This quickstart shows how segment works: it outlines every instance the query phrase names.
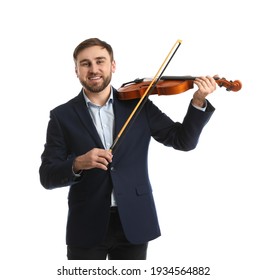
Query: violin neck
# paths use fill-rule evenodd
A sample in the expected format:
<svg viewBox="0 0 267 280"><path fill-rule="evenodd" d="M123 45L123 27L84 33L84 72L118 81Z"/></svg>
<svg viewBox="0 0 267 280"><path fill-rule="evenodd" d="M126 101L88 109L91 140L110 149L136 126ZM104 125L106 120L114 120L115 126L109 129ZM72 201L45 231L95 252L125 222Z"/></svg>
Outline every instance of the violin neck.
<svg viewBox="0 0 267 280"><path fill-rule="evenodd" d="M195 80L196 77L190 76L163 76L159 79L164 80Z"/></svg>
<svg viewBox="0 0 267 280"><path fill-rule="evenodd" d="M163 76L159 79L164 80L194 80L198 77L190 76ZM214 77L215 80L220 80L220 78L218 77Z"/></svg>

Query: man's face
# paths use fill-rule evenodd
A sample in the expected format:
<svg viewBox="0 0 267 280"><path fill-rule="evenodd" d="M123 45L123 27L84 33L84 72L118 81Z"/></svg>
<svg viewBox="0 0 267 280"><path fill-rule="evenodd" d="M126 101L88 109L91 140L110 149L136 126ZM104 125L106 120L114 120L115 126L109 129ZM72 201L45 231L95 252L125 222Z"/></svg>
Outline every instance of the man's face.
<svg viewBox="0 0 267 280"><path fill-rule="evenodd" d="M76 62L75 71L81 83L85 90L90 92L97 93L102 92L110 83L112 77L112 73L114 73L116 68L115 61L111 61L110 56L106 49L99 46L94 46L85 49L78 54Z"/></svg>

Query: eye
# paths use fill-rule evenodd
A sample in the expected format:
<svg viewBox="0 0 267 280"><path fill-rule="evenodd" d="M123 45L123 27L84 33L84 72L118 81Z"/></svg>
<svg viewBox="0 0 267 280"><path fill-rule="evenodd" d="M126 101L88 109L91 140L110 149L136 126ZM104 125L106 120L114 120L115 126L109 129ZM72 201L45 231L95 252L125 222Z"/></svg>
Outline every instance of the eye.
<svg viewBox="0 0 267 280"><path fill-rule="evenodd" d="M82 63L81 61L80 66L85 67L89 67L90 65L90 63L86 61L83 62Z"/></svg>
<svg viewBox="0 0 267 280"><path fill-rule="evenodd" d="M100 59L102 60L97 60L97 64L99 65L104 64L104 60Z"/></svg>

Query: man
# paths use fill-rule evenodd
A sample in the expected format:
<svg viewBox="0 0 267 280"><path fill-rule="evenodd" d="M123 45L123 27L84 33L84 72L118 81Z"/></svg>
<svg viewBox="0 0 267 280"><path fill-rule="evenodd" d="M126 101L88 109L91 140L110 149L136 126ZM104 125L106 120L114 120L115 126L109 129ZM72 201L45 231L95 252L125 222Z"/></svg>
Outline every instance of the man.
<svg viewBox="0 0 267 280"><path fill-rule="evenodd" d="M110 149L115 138L134 108L138 100L119 100L117 91L110 83L116 68L112 47L107 43L96 38L92 38L84 41L76 47L73 54L76 74L82 86L81 92L71 100L64 104L57 107L50 112L50 119L47 130L47 138L40 168L40 179L43 186L48 189L70 186L68 201L69 209L66 240L67 246L67 255L69 260L86 259L146 259L148 242L160 236L160 229L148 174L147 157L149 144L151 137L167 146L184 151L188 151L195 148L202 130L210 118L214 110L211 104L206 100L206 96L216 90L216 84L213 78L209 77L197 78L194 82L198 88L194 94L186 115L182 123L172 121L168 116L163 113L149 100L147 101L121 142L114 155Z"/></svg>

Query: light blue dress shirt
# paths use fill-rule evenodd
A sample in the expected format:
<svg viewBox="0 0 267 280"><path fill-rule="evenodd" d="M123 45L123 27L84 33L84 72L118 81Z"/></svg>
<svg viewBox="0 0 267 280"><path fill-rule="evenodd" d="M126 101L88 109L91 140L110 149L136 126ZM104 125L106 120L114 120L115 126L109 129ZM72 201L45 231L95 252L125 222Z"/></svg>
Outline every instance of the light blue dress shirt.
<svg viewBox="0 0 267 280"><path fill-rule="evenodd" d="M114 128L114 121L113 100L113 94L112 90L110 96L107 101L103 106L97 105L91 102L88 97L84 94L84 97L91 117L96 128L103 145L105 149L109 150L113 142Z"/></svg>

